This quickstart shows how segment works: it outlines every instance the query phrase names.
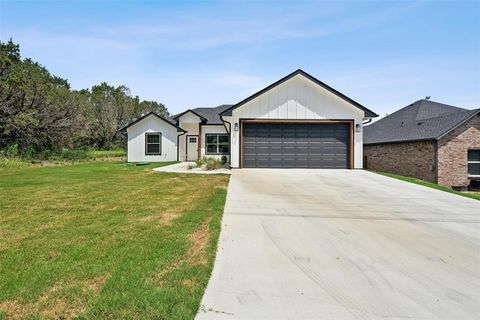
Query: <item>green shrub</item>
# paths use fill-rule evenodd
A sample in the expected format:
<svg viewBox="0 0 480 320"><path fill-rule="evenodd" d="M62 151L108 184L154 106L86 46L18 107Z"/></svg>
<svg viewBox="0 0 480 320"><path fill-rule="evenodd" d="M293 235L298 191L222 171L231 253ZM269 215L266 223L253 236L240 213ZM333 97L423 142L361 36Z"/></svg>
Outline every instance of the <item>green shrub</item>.
<svg viewBox="0 0 480 320"><path fill-rule="evenodd" d="M22 161L18 159L11 159L0 156L0 168L18 168L25 167L29 166L29 163Z"/></svg>
<svg viewBox="0 0 480 320"><path fill-rule="evenodd" d="M5 150L5 156L8 158L16 158L18 157L20 153L19 152L19 148L17 144L15 144L8 146Z"/></svg>
<svg viewBox="0 0 480 320"><path fill-rule="evenodd" d="M212 170L224 168L224 163L222 163L222 160L210 157L204 157L201 159L196 161L197 166L205 170Z"/></svg>
<svg viewBox="0 0 480 320"><path fill-rule="evenodd" d="M221 160L222 164L226 164L227 162L227 156L223 155L222 154Z"/></svg>

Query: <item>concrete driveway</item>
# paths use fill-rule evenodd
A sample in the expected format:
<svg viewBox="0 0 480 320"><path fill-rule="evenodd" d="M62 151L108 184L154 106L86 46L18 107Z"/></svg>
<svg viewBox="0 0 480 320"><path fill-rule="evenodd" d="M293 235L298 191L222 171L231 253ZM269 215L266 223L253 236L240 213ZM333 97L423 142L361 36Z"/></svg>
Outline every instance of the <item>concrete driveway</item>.
<svg viewBox="0 0 480 320"><path fill-rule="evenodd" d="M215 267L196 319L480 319L480 202L466 198L359 170L307 170L244 169L234 170L230 183Z"/></svg>

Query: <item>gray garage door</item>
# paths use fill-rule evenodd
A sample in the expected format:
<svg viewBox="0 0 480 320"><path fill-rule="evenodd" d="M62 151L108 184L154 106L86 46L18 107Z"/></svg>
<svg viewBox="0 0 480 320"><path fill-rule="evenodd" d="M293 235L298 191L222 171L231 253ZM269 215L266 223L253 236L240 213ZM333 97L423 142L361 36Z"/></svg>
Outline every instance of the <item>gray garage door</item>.
<svg viewBox="0 0 480 320"><path fill-rule="evenodd" d="M248 123L243 123L243 167L249 168L348 168L349 150L349 123L325 123L321 124L315 123Z"/></svg>

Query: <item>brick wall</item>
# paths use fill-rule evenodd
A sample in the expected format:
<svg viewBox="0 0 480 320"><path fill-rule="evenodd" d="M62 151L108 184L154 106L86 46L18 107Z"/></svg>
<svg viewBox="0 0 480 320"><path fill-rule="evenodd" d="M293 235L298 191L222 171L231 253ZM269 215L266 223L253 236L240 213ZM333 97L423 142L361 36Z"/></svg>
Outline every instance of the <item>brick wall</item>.
<svg viewBox="0 0 480 320"><path fill-rule="evenodd" d="M418 178L426 181L435 182L435 143L432 141L420 141L418 142L410 142L389 144L373 145L364 145L364 155L366 162L366 168L371 170L380 171Z"/></svg>
<svg viewBox="0 0 480 320"><path fill-rule="evenodd" d="M438 168L438 183L447 187L456 186L465 186L469 184L467 172L467 150L470 148L480 148L480 116L478 115L465 123L448 134L439 141L438 150Z"/></svg>

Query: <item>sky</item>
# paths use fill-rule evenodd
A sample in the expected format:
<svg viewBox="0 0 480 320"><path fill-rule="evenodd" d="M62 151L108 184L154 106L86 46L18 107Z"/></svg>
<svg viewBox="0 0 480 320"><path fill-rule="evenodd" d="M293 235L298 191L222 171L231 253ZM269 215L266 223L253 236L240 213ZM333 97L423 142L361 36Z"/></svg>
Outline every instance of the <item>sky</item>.
<svg viewBox="0 0 480 320"><path fill-rule="evenodd" d="M470 109L480 108L480 1L200 1L121 1L117 0L91 1L0 1L0 40L4 42L11 38L20 45L22 55L39 62L55 75L68 79L74 89L89 88L104 81L114 85L126 85L143 100L154 100L164 103L172 114L194 107L236 103L299 68L307 72L370 109L383 116L426 96L433 100Z"/></svg>

